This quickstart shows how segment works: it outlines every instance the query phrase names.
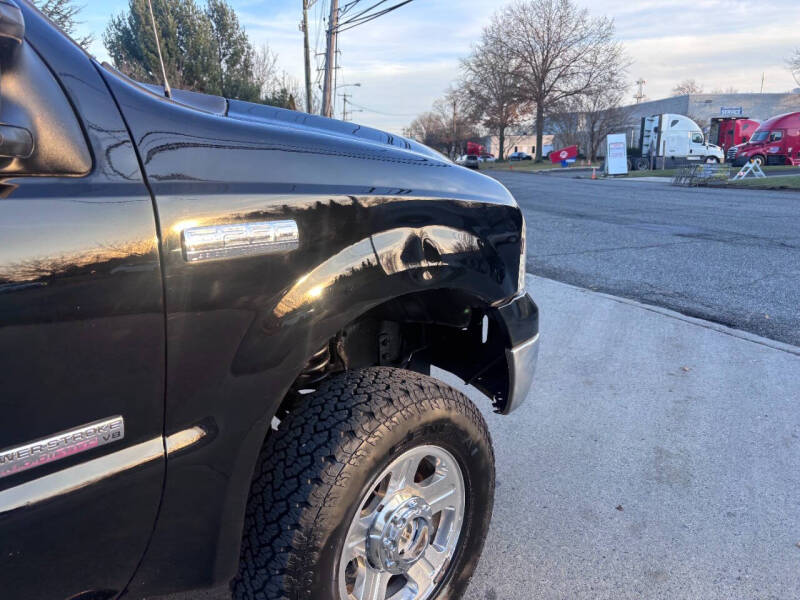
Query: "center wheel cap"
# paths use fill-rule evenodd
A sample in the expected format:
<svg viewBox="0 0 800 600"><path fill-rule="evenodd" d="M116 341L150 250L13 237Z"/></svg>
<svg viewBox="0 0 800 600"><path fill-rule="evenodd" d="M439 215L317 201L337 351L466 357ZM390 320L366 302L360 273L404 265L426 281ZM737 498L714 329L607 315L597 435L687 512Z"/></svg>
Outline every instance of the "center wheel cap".
<svg viewBox="0 0 800 600"><path fill-rule="evenodd" d="M394 574L406 573L410 567L420 559L431 542L434 531L431 508L423 499L417 496L404 496L398 493L378 513L370 528L367 543L367 552L368 558L373 567Z"/></svg>

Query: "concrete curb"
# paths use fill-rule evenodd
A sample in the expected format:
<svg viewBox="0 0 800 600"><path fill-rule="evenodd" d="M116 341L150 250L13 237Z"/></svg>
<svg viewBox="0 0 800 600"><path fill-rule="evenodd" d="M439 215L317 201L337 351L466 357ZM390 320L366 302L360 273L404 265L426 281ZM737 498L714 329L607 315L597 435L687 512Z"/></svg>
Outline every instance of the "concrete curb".
<svg viewBox="0 0 800 600"><path fill-rule="evenodd" d="M630 299L600 292L532 274L527 272L527 276L533 281L543 280L551 284L555 283L582 293L600 296L606 299L636 307L640 309L655 313L711 330L730 336L794 355L800 357L800 347L767 338L741 330L732 328L709 321L686 315L670 309L643 303Z"/></svg>

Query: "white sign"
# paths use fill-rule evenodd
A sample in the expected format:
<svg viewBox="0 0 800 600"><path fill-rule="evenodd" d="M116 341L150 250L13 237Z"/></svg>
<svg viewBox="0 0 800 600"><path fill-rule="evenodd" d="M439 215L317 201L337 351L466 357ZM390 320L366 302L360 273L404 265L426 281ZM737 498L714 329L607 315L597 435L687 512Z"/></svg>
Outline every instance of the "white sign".
<svg viewBox="0 0 800 600"><path fill-rule="evenodd" d="M743 107L720 107L720 116L725 117L743 116Z"/></svg>
<svg viewBox="0 0 800 600"><path fill-rule="evenodd" d="M627 143L625 134L608 134L606 144L606 170L607 174L611 175L628 174L627 159Z"/></svg>

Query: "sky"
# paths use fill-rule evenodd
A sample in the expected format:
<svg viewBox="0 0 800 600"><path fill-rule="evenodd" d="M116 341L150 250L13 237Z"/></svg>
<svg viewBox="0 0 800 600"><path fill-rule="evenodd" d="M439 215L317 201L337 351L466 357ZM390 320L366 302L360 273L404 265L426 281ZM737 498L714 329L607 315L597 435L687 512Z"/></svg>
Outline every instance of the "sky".
<svg viewBox="0 0 800 600"><path fill-rule="evenodd" d="M633 63L629 71L631 102L635 91L633 82L641 77L647 82L644 91L648 99L666 98L677 83L690 77L707 90L734 88L741 92L759 92L764 75L764 92L786 92L798 86L785 66L785 60L800 43L797 27L800 20L800 0L647 0L575 0L593 15L613 17L617 34ZM338 85L361 83L357 86L340 87L339 93L352 94L352 121L400 134L416 115L429 109L459 75L459 60L467 55L493 13L507 4L509 0L415 0L407 6L339 35L340 63ZM301 0L230 0L255 46L266 42L278 54L279 66L303 83L303 40L298 27L301 17ZM100 37L111 15L124 11L127 0L83 0L80 33L93 33L96 38L91 50L101 61L108 58ZM322 15L329 5L329 0L318 0L311 13L312 45L318 53L324 50ZM335 109L340 119L342 99L338 97ZM378 0L362 0L365 7Z"/></svg>

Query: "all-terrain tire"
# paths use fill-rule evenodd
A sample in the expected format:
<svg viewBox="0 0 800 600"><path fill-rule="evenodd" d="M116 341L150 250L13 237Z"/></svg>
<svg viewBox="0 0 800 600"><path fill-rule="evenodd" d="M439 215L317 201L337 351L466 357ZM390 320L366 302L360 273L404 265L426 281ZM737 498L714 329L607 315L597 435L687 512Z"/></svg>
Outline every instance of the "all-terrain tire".
<svg viewBox="0 0 800 600"><path fill-rule="evenodd" d="M452 454L461 468L465 486L465 513L457 550L430 598L453 600L462 596L476 567L491 518L495 480L494 457L487 425L476 406L463 394L430 377L399 369L376 367L342 373L322 383L319 389L305 397L302 406L285 418L265 442L256 466L245 518L239 573L230 585L236 600L340 600L337 582L340 549L364 488L397 456L417 446L436 444Z"/></svg>

